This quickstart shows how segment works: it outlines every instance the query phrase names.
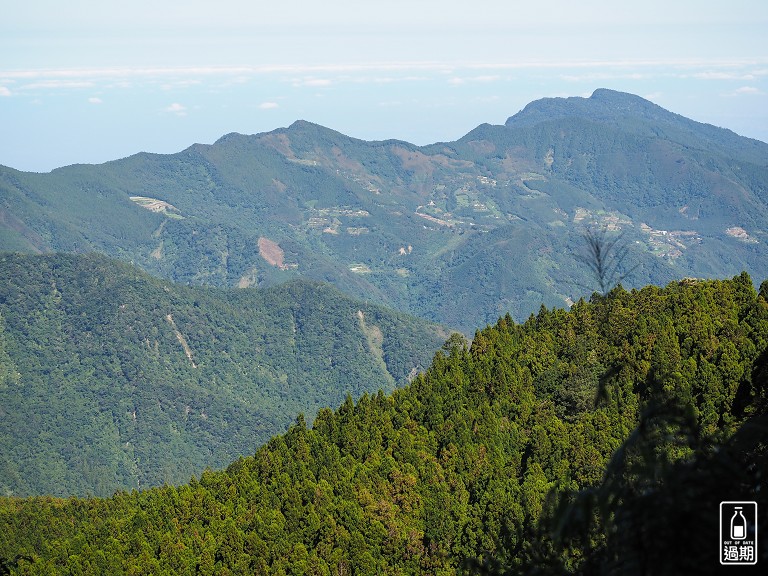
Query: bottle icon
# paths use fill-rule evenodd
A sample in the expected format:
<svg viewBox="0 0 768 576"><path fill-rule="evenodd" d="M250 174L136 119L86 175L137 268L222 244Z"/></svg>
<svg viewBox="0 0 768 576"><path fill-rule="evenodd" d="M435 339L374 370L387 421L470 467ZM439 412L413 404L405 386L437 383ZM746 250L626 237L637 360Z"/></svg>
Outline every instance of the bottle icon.
<svg viewBox="0 0 768 576"><path fill-rule="evenodd" d="M738 540L746 539L747 535L746 524L746 520L742 513L742 507L735 507L734 515L731 519L731 539Z"/></svg>

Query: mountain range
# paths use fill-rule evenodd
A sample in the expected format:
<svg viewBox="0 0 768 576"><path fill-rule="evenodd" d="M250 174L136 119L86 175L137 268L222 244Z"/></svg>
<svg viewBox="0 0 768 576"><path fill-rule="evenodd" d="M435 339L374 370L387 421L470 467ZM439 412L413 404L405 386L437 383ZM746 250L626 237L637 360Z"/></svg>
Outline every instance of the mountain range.
<svg viewBox="0 0 768 576"><path fill-rule="evenodd" d="M663 284L676 277L727 277L746 270L755 278L768 277L768 145L675 114L637 96L601 89L588 98L548 98L531 103L501 126L481 125L457 141L420 147L401 141L364 142L303 120L266 134L229 134L211 145L196 144L174 155L140 154L100 165L74 165L38 175L0 167L0 249L27 252L99 252L136 264L148 272L183 284L219 286L272 286L296 277L329 282L348 294L471 333L507 313L520 321L542 306L566 306L598 287L583 261L585 228L600 229L620 240L628 255L620 272L626 285Z"/></svg>

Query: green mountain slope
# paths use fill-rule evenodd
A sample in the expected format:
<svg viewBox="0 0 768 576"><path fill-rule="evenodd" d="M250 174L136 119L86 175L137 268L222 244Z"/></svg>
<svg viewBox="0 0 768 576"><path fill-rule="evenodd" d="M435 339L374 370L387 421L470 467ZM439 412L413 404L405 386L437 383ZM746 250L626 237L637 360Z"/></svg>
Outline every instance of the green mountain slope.
<svg viewBox="0 0 768 576"><path fill-rule="evenodd" d="M208 472L184 486L117 494L109 499L0 499L0 558L29 557L18 562L24 574L90 573L375 574L456 574L465 561L479 560L486 551L518 573L700 574L717 572L717 506L722 497L766 503L761 477L768 462L766 429L754 426L768 409L768 282L757 295L748 275L725 281L688 281L630 292L618 289L589 303L579 302L569 311L544 309L520 326L507 317L477 333L469 350L458 341L407 387L343 403L335 412L322 409L310 430L301 417L289 431L221 472ZM582 489L594 497L565 517L576 532L581 521L596 520L585 536L565 546L551 539L546 523L553 511L547 497ZM638 510L654 521L657 531L627 524ZM602 499L599 511L590 504L619 488L618 500ZM619 472L609 483L602 482L608 463ZM684 526L685 538L673 537ZM762 547L760 563L768 559Z"/></svg>
<svg viewBox="0 0 768 576"><path fill-rule="evenodd" d="M327 285L297 281L266 290L230 290L183 287L154 278L130 266L96 255L23 256L0 254L0 479L0 491L5 494L111 494L114 490L183 482L208 466L221 467L239 455L247 454L286 427L300 411L312 419L319 408L340 403L350 393L353 397L402 384L428 362L447 336L439 327L372 305L354 301Z"/></svg>
<svg viewBox="0 0 768 576"><path fill-rule="evenodd" d="M509 312L520 321L544 304L561 306L591 292L596 284L575 256L583 249L583 228L596 225L624 235L630 251L626 269L635 269L627 285L663 284L678 277L725 277L747 270L755 277L768 276L768 144L743 138L728 131L691 121L629 94L598 89L590 98L546 99L532 103L501 126L482 125L456 142L419 147L401 141L365 142L304 121L267 133L248 136L230 133L212 145L195 145L173 156L142 154L97 166L72 166L37 175L0 168L0 248L31 251L97 251L130 261L151 272L182 283L221 286L272 285L297 276L330 282L349 294L462 329L467 333Z"/></svg>

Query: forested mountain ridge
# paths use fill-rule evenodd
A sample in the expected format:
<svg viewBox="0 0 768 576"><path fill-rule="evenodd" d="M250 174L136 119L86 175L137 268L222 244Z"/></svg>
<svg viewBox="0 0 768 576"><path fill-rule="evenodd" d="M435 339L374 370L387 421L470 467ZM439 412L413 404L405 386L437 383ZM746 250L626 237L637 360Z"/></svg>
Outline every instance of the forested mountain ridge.
<svg viewBox="0 0 768 576"><path fill-rule="evenodd" d="M578 301L569 311L543 308L522 325L507 317L476 333L470 348L454 337L446 352L436 355L430 368L405 388L346 401L334 412L322 409L310 429L301 416L290 430L221 472L207 472L187 485L120 494L108 499L0 498L0 558L19 557L19 574L98 573L123 574L454 574L488 552L513 573L572 574L658 574L717 573L717 512L720 499L768 501L760 485L768 463L766 428L759 425L768 413L768 282L757 293L748 274L723 281L686 281L628 292L619 287L589 303ZM572 540L551 539L550 519L566 521L578 535ZM564 504L586 502L557 515L549 498L580 490L591 498L567 497ZM646 531L631 523L644 514L654 525ZM768 548L760 541L760 563L768 561ZM760 516L760 533L766 534L766 516ZM578 525L595 520L583 533Z"/></svg>
<svg viewBox="0 0 768 576"><path fill-rule="evenodd" d="M637 96L599 89L589 98L554 98L533 102L501 126L482 125L457 141L420 147L401 141L365 142L304 121L266 133L251 135L229 134L212 145L196 145L173 155L142 154L96 166L76 165L37 175L0 167L0 249L28 251L99 251L134 263L151 272L181 283L223 286L271 285L295 277L329 281L349 294L462 329L467 333L508 313L520 322L541 305L563 306L595 288L588 272L578 262L584 228L590 225L624 233L630 251L625 270L634 269L627 286L661 285L680 277L727 277L746 269L753 277L768 277L768 145L675 115Z"/></svg>
<svg viewBox="0 0 768 576"><path fill-rule="evenodd" d="M354 397L402 385L427 364L448 335L442 328L383 308L352 300L330 286L300 280L269 289L216 289L176 285L104 256L55 254L42 256L0 254L0 429L0 494L109 495L117 490L184 482L207 467L222 467L235 458L250 453L293 421L300 411L311 420L318 409L342 402L348 393Z"/></svg>

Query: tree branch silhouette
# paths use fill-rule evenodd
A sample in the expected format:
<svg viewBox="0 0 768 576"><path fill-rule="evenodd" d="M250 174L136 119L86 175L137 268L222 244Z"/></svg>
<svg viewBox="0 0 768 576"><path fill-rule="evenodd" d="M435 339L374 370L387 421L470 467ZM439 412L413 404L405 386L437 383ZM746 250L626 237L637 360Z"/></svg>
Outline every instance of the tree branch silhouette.
<svg viewBox="0 0 768 576"><path fill-rule="evenodd" d="M585 264L593 274L599 287L600 293L604 296L629 276L640 265L637 264L629 269L625 269L625 262L629 254L629 247L624 241L624 232L611 237L608 236L608 228L604 226L588 226L582 235L586 243L586 254L576 254L576 259Z"/></svg>

